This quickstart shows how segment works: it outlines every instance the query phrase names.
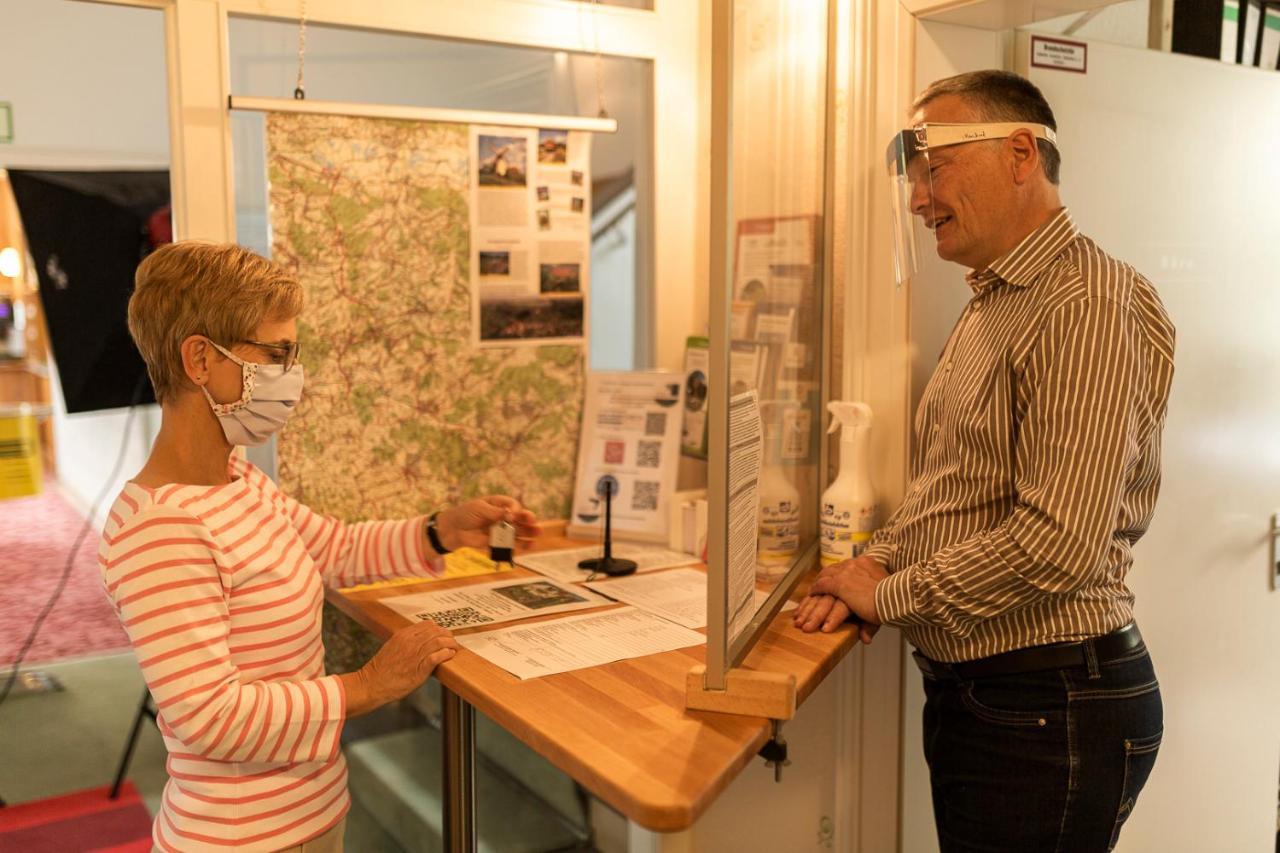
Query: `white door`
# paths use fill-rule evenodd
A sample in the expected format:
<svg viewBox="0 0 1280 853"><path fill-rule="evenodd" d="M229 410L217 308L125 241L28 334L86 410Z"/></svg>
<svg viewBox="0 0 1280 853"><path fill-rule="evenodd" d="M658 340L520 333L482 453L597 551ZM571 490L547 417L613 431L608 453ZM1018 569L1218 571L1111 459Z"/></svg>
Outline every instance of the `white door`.
<svg viewBox="0 0 1280 853"><path fill-rule="evenodd" d="M1086 74L1028 67L1026 33L1018 35L1018 68L1041 88L1055 112L1063 158L1062 193L1083 232L1154 281L1178 330L1176 370L1164 440L1164 484L1152 527L1137 548L1130 583L1137 596L1137 615L1163 685L1166 736L1154 772L1122 837L1120 851L1271 851L1276 849L1277 781L1280 774L1280 596L1269 583L1267 535L1271 513L1280 510L1280 74L1188 57L1091 42ZM904 808L905 826L929 821L927 790L919 788ZM942 318L912 318L925 337ZM950 288L951 280L914 282L915 287ZM919 738L908 728L905 750L919 750ZM907 769L920 759L908 753Z"/></svg>
<svg viewBox="0 0 1280 853"><path fill-rule="evenodd" d="M1270 516L1280 507L1280 155L1280 74L1189 57L1095 43L1089 46L1087 74L1024 67L1055 110L1063 159L1063 194L1084 232L1154 281L1178 330L1176 369L1164 442L1164 483L1153 525L1138 547L1131 579L1140 623L1165 693L1165 737L1155 770L1122 839L1122 851L1272 851L1276 845L1277 778L1280 773L1280 595L1270 586L1267 536Z"/></svg>

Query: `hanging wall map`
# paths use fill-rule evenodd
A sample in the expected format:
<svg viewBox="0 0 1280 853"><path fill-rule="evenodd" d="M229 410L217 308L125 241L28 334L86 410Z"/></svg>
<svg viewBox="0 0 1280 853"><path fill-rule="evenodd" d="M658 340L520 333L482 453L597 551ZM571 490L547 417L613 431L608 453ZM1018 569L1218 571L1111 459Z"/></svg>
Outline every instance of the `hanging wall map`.
<svg viewBox="0 0 1280 853"><path fill-rule="evenodd" d="M477 349L472 342L469 125L271 112L266 119L273 258L299 276L308 298L298 329L308 382L298 411L278 438L279 480L285 491L317 510L349 520L397 517L426 512L469 497L498 492L515 495L545 519L568 516L582 399L584 351L576 345Z"/></svg>

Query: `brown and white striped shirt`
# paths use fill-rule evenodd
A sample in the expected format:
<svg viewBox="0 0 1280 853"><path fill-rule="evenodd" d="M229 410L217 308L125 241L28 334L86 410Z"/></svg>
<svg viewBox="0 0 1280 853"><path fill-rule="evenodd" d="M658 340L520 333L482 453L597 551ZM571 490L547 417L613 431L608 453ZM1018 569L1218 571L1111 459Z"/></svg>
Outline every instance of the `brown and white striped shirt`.
<svg viewBox="0 0 1280 853"><path fill-rule="evenodd" d="M1080 234L1065 207L1005 256L966 278L974 294L949 338L917 411L912 485L903 503L871 541L867 552L893 573L876 589L876 605L883 622L903 628L907 638L929 658L950 662L972 660L1027 646L1080 640L1109 632L1132 621L1134 597L1125 584L1133 546L1150 524L1160 484L1160 442L1173 370L1174 329L1151 282Z"/></svg>

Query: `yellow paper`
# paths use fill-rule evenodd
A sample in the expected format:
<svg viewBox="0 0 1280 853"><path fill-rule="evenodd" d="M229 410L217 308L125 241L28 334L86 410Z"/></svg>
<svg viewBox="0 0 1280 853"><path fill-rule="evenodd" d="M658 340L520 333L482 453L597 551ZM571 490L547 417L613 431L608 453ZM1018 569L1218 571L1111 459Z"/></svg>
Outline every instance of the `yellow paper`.
<svg viewBox="0 0 1280 853"><path fill-rule="evenodd" d="M445 556L445 572L438 576L420 576L396 578L372 583L343 588L343 591L356 591L383 588L441 580L475 576L507 570L506 565L493 563L482 551L466 546Z"/></svg>

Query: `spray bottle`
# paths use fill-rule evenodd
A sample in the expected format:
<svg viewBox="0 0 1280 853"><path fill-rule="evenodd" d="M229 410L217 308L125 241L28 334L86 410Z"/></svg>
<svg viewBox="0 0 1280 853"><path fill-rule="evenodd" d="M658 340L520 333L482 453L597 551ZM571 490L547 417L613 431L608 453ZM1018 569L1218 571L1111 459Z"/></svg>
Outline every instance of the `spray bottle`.
<svg viewBox="0 0 1280 853"><path fill-rule="evenodd" d="M869 475L869 439L873 413L867 403L832 401L827 405L833 416L828 434L841 430L839 475L822 495L820 540L822 564L826 566L858 556L866 547L877 525L879 512L875 493Z"/></svg>
<svg viewBox="0 0 1280 853"><path fill-rule="evenodd" d="M779 417L768 417L768 413L780 407L799 405L795 403L786 404L769 401L762 404L762 413L766 414L764 429L765 435L765 459L759 484L759 501L757 563L757 578L772 580L784 575L799 550L800 505L801 497L799 491L786 475L786 471L780 463L781 426Z"/></svg>

